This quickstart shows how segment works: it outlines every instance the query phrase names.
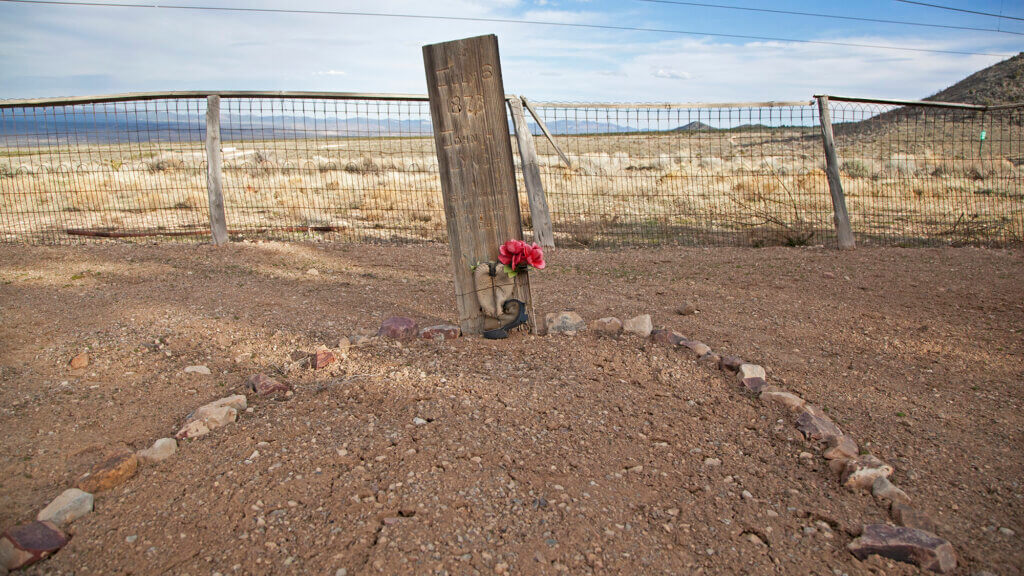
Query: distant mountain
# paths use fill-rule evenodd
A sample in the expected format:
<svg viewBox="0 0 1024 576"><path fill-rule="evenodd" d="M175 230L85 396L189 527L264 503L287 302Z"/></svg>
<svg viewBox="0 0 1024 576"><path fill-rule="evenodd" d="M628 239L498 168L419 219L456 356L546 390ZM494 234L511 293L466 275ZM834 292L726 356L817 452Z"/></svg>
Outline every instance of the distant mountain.
<svg viewBox="0 0 1024 576"><path fill-rule="evenodd" d="M0 142L15 146L28 144L71 145L77 143L192 142L205 141L205 118L200 114L180 114L140 110L127 112L123 110L63 107L13 110L0 112ZM428 117L416 119L282 115L223 114L221 125L221 138L226 141L246 139L270 140L277 139L376 137L432 137L432 124ZM584 120L560 119L547 124L549 131L559 135L598 134L637 132L636 128L609 123ZM537 135L542 133L538 125L530 123L530 131Z"/></svg>
<svg viewBox="0 0 1024 576"><path fill-rule="evenodd" d="M552 134L569 135L594 134L625 133L640 131L637 128L610 123L585 120L578 120L562 119L544 123ZM541 135L542 132L537 124L529 122L530 132L535 135Z"/></svg>
<svg viewBox="0 0 1024 576"><path fill-rule="evenodd" d="M698 131L715 130L715 128L709 125L699 121L692 121L692 122L674 129L672 131L678 132L683 131Z"/></svg>

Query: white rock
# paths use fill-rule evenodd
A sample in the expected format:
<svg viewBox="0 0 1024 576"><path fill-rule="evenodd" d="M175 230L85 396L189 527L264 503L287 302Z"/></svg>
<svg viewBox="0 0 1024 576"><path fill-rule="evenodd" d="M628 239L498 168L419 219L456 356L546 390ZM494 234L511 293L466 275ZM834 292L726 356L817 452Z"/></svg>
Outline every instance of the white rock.
<svg viewBox="0 0 1024 576"><path fill-rule="evenodd" d="M844 486L853 490L864 489L871 489L877 478L891 476L894 468L870 454L845 461L841 479Z"/></svg>
<svg viewBox="0 0 1024 576"><path fill-rule="evenodd" d="M210 432L210 429L203 420L194 420L187 423L183 428L179 430L175 437L178 439L193 438L204 436Z"/></svg>
<svg viewBox="0 0 1024 576"><path fill-rule="evenodd" d="M210 369L204 365L195 365L193 366L187 366L184 370L184 372L189 373L194 373L204 375L211 375L212 373Z"/></svg>
<svg viewBox="0 0 1024 576"><path fill-rule="evenodd" d="M619 333L622 329L622 322L618 319L614 317L607 317L596 320L592 325L592 328L601 333L614 335Z"/></svg>
<svg viewBox="0 0 1024 576"><path fill-rule="evenodd" d="M710 467L716 467L721 465L721 460L717 458L713 458L709 457L704 460L703 465Z"/></svg>
<svg viewBox="0 0 1024 576"><path fill-rule="evenodd" d="M38 513L37 520L52 522L58 526L62 526L93 511L94 495L75 488L71 488L65 491Z"/></svg>
<svg viewBox="0 0 1024 576"><path fill-rule="evenodd" d="M226 397L204 405L199 408L188 417L188 422L200 420L205 422L210 430L214 429L236 420L238 411L247 410L247 401L245 395L235 395Z"/></svg>
<svg viewBox="0 0 1024 576"><path fill-rule="evenodd" d="M623 324L623 332L633 333L645 338L650 336L650 335L653 330L653 326L650 314L644 314L626 320Z"/></svg>
<svg viewBox="0 0 1024 576"><path fill-rule="evenodd" d="M759 378L766 379L766 374L765 369L759 365L753 364L742 364L739 369L738 376L740 380L748 378Z"/></svg>
<svg viewBox="0 0 1024 576"><path fill-rule="evenodd" d="M228 406L235 409L237 411L243 411L247 409L247 399L245 395L238 394L230 396L217 400L206 405L208 407L215 407Z"/></svg>
<svg viewBox="0 0 1024 576"><path fill-rule="evenodd" d="M422 426L428 424L427 420L424 419L419 417L415 417L413 420L413 424L417 426Z"/></svg>
<svg viewBox="0 0 1024 576"><path fill-rule="evenodd" d="M793 411L797 410L806 404L805 400L794 394L776 389L771 389L774 387L765 387L760 394L760 400L767 402L773 402L781 405Z"/></svg>
<svg viewBox="0 0 1024 576"><path fill-rule="evenodd" d="M176 452L177 444L173 438L162 438L158 440L149 448L138 451L137 455L141 460L152 463L163 461L171 456Z"/></svg>
<svg viewBox="0 0 1024 576"><path fill-rule="evenodd" d="M204 406L196 411L196 419L204 422L210 430L215 429L236 421L237 417L237 410L229 406L220 406L214 407Z"/></svg>

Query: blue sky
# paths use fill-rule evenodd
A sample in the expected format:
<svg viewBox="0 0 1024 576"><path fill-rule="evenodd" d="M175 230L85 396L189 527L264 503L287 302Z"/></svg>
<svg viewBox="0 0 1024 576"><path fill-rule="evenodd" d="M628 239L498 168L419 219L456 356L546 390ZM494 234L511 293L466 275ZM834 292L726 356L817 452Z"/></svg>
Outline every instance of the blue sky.
<svg viewBox="0 0 1024 576"><path fill-rule="evenodd" d="M506 91L539 100L713 102L805 99L816 93L917 99L933 93L978 70L1024 50L1024 21L954 12L888 0L845 2L830 0L720 0L707 3L1002 30L998 32L945 29L772 14L636 0L376 0L163 0L147 4L332 10L509 19L662 29L901 47L977 54L907 51L714 36L515 24L338 15L309 15L19 4L0 1L0 99L160 90L314 90L425 93L421 45L493 32L499 36ZM1024 18L1024 0L935 0L931 3Z"/></svg>

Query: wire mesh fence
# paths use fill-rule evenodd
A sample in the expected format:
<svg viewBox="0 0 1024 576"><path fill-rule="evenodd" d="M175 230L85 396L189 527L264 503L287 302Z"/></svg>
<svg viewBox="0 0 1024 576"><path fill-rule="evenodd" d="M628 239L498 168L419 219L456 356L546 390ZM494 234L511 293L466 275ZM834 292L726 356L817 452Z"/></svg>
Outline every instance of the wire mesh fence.
<svg viewBox="0 0 1024 576"><path fill-rule="evenodd" d="M1021 166L1024 161L1024 106L987 110L892 105L854 102L832 102L831 111L843 183L853 231L861 243L891 245L966 244L983 245L1020 245L1024 232L1024 183Z"/></svg>
<svg viewBox="0 0 1024 576"><path fill-rule="evenodd" d="M673 242L700 245L754 245L835 242L827 183L822 167L821 141L817 126L817 110L808 103L751 106L665 107L630 105L536 103L541 118L556 134L574 167L561 163L548 141L538 143L543 178L556 236L569 244L640 244Z"/></svg>
<svg viewBox="0 0 1024 576"><path fill-rule="evenodd" d="M543 184L558 245L637 245L661 243L741 246L835 244L835 232L816 104L810 102L704 105L534 103L534 108L572 164L567 165L531 118ZM334 240L405 242L446 240L446 223L428 104L424 96L235 94L222 96L220 117L223 193L228 231L234 237L291 237L312 234ZM47 244L144 237L208 242L209 220L206 174L206 94L181 93L154 97L37 104L0 102L0 241ZM941 244L1020 245L1024 229L1022 187L1022 107L974 110L833 100L830 108L853 231L859 243L893 245ZM523 179L519 175L521 213L529 214Z"/></svg>
<svg viewBox="0 0 1024 576"><path fill-rule="evenodd" d="M223 99L221 122L224 164L224 198L229 227L235 234L267 234L308 231L361 240L442 240L445 236L444 211L427 101L268 99Z"/></svg>
<svg viewBox="0 0 1024 576"><path fill-rule="evenodd" d="M208 232L208 206L205 194L204 161L205 99L165 99L140 102L119 102L37 107L0 108L0 237L4 241L59 243L104 236L160 233L170 237L186 238Z"/></svg>

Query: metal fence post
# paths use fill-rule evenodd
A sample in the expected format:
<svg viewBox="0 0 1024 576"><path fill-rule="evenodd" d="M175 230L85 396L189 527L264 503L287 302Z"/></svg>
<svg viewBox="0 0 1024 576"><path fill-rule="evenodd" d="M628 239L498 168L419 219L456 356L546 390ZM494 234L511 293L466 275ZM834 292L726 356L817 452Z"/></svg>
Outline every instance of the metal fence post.
<svg viewBox="0 0 1024 576"><path fill-rule="evenodd" d="M819 95L815 97L818 103L820 124L826 161L826 170L828 183L834 211L834 221L836 229L839 249L844 250L850 250L855 249L855 242L850 223L844 194L841 183L839 161L835 151L833 130L830 118L828 95Z"/></svg>
<svg viewBox="0 0 1024 576"><path fill-rule="evenodd" d="M207 100L206 129L207 183L210 221L212 238L214 245L221 245L228 242L224 205L222 193L222 156L220 134L220 95L208 95Z"/></svg>
<svg viewBox="0 0 1024 576"><path fill-rule="evenodd" d="M525 118L521 102L517 97L508 98L508 104L511 111L514 123L515 135L519 150L525 184L528 198L533 232L535 240L544 248L554 248L554 240L551 220L548 205L542 184L534 142Z"/></svg>

